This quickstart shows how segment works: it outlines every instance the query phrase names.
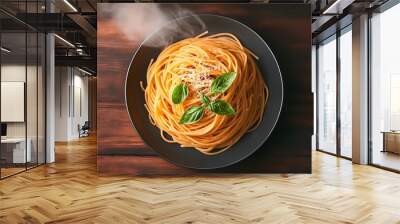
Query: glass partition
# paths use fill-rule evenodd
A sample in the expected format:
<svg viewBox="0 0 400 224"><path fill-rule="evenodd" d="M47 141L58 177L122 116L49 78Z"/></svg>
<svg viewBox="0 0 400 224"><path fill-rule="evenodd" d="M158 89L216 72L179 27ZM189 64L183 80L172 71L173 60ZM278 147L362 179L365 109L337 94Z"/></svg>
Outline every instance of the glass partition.
<svg viewBox="0 0 400 224"><path fill-rule="evenodd" d="M1 133L0 156L0 177L1 179L37 166L37 165L45 163L45 63L46 55L45 48L46 40L44 34L6 14L0 12L0 45L1 49L0 66L0 84L1 102L0 109ZM26 6L26 1L20 1L18 4L18 12L39 13L42 9L39 4L43 5L43 1L31 1ZM5 5L5 2L0 2L0 7ZM6 6L15 6L15 4Z"/></svg>
<svg viewBox="0 0 400 224"><path fill-rule="evenodd" d="M4 33L1 34L2 57L1 58L1 107L0 105L2 130L1 145L1 174L3 178L25 170L26 168L26 162L30 162L31 152L26 150L27 146L26 135L27 131L26 120L26 80L27 68L26 63L27 59L26 36L26 32L12 32Z"/></svg>

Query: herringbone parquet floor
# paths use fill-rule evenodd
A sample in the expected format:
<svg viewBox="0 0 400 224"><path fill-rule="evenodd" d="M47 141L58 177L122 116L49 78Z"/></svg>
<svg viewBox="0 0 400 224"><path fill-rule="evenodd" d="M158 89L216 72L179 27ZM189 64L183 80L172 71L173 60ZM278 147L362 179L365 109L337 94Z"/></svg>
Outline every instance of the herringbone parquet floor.
<svg viewBox="0 0 400 224"><path fill-rule="evenodd" d="M96 172L96 149L94 137L85 140L57 145L57 163L40 167L7 179L0 181L0 223L158 223L307 223L369 223L373 224L400 223L400 175L368 166L351 165L351 162L318 152L313 153L313 175L224 175L200 177L152 178L120 176L116 177L98 176Z"/></svg>

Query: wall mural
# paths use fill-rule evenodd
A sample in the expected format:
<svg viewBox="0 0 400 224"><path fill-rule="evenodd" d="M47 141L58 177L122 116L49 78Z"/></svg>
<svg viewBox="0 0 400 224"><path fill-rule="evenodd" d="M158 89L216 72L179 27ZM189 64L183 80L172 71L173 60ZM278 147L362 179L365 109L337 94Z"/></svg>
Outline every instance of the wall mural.
<svg viewBox="0 0 400 224"><path fill-rule="evenodd" d="M223 173L311 173L311 139L313 124L313 105L311 89L311 18L309 6L284 4L205 4L106 3L98 5L98 167L99 173L147 175L152 174L186 174L204 172Z"/></svg>

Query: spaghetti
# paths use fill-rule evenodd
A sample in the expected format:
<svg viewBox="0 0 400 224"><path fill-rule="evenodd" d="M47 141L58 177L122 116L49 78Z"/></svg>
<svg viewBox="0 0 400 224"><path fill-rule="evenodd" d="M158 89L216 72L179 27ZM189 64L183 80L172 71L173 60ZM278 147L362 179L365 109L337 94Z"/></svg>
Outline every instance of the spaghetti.
<svg viewBox="0 0 400 224"><path fill-rule="evenodd" d="M237 142L247 132L254 130L260 124L268 98L268 89L254 59L259 59L241 44L237 37L229 33L221 33L208 36L204 33L195 37L185 39L170 45L161 52L156 60L150 62L147 72L147 85L144 89L146 102L145 106L148 112L151 123L160 129L161 136L166 142L179 144L183 147L192 147L205 154L212 155L220 153L228 149ZM202 96L206 96L211 101L226 101L236 112L228 116L214 113L206 108L198 121L182 125L182 117L189 108L203 105ZM237 75L228 89L222 93L213 94L211 90L212 82L226 72L232 72ZM175 87L182 83L186 84L189 90L186 99L180 104L173 103L171 97Z"/></svg>

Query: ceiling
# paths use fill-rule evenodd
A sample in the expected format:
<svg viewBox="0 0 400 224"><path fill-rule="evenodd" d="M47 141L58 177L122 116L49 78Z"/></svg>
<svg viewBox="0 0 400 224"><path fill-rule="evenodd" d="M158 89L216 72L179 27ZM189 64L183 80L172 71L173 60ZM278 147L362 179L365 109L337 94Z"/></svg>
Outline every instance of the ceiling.
<svg viewBox="0 0 400 224"><path fill-rule="evenodd" d="M37 47L30 43L32 36L29 32L35 33L34 37L38 33L49 32L53 32L57 34L55 41L56 65L77 66L96 74L96 60L97 56L96 51L96 29L97 25L96 14L96 0L48 0L46 5L46 0L0 0L0 18L2 34L2 46L12 50L7 56L7 60L18 61L24 61L25 57L32 58L36 56ZM25 39L25 32L28 32L27 37ZM28 45L24 42L28 40ZM71 43L67 45L66 41ZM52 13L47 13L51 10Z"/></svg>
<svg viewBox="0 0 400 224"><path fill-rule="evenodd" d="M123 0L47 0L47 6L45 0L0 0L0 16L1 26L3 33L3 45L13 49L13 55L16 56L26 55L25 48L25 40L24 35L25 31L52 32L56 33L60 38L55 38L56 50L56 65L80 66L96 73L96 63L97 53L96 49L97 9L97 3L108 2L153 2L148 0L143 1ZM312 20L312 29L314 38L320 35L334 25L337 21L350 14L354 15L367 9L375 7L385 2L387 0L252 0L251 2L282 3L307 3L311 5L313 19ZM28 59L30 53L34 53L36 46L32 43L28 43ZM211 0L186 0L178 2L216 2ZM220 0L219 2L249 2L245 0ZM157 0L154 2L177 2L170 0Z"/></svg>

